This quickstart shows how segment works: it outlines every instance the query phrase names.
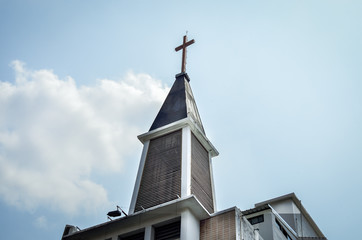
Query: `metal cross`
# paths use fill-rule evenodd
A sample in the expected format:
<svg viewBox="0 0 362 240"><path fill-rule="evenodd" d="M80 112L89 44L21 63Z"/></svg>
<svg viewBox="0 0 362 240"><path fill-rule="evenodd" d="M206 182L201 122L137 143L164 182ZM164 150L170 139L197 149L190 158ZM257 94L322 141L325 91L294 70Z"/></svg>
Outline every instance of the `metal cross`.
<svg viewBox="0 0 362 240"><path fill-rule="evenodd" d="M181 73L185 73L186 71L186 47L187 47L192 44L195 43L195 40L193 39L187 42L187 36L186 34L183 38L183 44L175 48L175 50L176 52L182 49L183 50L182 53L182 60Z"/></svg>

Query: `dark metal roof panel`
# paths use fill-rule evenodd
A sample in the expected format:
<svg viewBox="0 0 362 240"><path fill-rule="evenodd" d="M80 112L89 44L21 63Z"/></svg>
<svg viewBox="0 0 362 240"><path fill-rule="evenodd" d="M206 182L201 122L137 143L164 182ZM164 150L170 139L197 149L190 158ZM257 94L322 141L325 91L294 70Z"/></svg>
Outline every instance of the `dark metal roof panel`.
<svg viewBox="0 0 362 240"><path fill-rule="evenodd" d="M157 115L149 131L156 129L177 121L188 117L189 116L196 121L196 123L204 134L204 131L193 94L191 88L189 84L189 76L185 73L176 75L176 79L160 110Z"/></svg>
<svg viewBox="0 0 362 240"><path fill-rule="evenodd" d="M209 160L209 156L207 151L197 139L193 133L191 136L191 180L191 193L194 194L208 211L210 213L214 213L214 207L212 187Z"/></svg>
<svg viewBox="0 0 362 240"><path fill-rule="evenodd" d="M150 131L166 125L179 120L187 117L186 99L185 92L185 81L183 76L179 76L175 81L159 112L158 113L150 129Z"/></svg>

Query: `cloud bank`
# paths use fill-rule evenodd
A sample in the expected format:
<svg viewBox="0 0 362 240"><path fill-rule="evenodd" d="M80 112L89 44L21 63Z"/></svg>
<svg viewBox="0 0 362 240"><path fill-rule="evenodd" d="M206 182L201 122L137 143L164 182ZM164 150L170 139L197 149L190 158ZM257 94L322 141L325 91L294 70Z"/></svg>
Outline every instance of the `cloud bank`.
<svg viewBox="0 0 362 240"><path fill-rule="evenodd" d="M61 79L50 70L28 70L21 61L14 61L12 65L16 74L15 83L0 82L0 197L9 204L31 211L43 206L71 214L84 210L88 211L108 203L107 192L101 184L92 180L91 175L95 172L105 174L109 172L120 171L126 158L131 155L139 143L136 136L144 131L141 127L146 112L157 112L169 89L160 82L145 74L128 73L124 78L118 81L106 79L99 80L95 86L87 86L77 87L73 79L69 77Z"/></svg>

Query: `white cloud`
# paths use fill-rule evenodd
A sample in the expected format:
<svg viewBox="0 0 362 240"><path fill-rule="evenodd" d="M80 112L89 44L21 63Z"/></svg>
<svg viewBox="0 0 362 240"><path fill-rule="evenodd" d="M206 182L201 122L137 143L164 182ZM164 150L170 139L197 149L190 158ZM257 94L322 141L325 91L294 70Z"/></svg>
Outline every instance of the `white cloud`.
<svg viewBox="0 0 362 240"><path fill-rule="evenodd" d="M60 79L50 70L39 70L35 71L26 69L23 63L14 60L13 65L16 75L16 83L0 82L0 197L10 204L30 210L34 210L41 205L69 213L74 213L78 211L94 209L108 202L106 190L98 183L91 179L91 174L95 171L103 173L120 171L127 156L133 153L138 144L136 136L145 130L139 127L144 124L145 111L155 114L169 89L148 75L129 73L120 81L105 79L99 80L96 86L91 87L87 86L77 87L72 78Z"/></svg>

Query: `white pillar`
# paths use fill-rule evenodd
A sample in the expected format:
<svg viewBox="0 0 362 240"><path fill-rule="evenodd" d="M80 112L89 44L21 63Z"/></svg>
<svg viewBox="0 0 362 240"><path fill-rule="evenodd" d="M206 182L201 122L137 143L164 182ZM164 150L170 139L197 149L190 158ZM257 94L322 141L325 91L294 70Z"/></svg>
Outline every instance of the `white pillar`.
<svg viewBox="0 0 362 240"><path fill-rule="evenodd" d="M208 162L209 160L209 168L211 181L212 193L213 202L214 212L217 212L216 198L215 189L213 173L212 158L210 153L209 151L208 158L209 156Z"/></svg>
<svg viewBox="0 0 362 240"><path fill-rule="evenodd" d="M154 240L154 228L151 226L147 226L146 228L145 226L145 231L144 240Z"/></svg>
<svg viewBox="0 0 362 240"><path fill-rule="evenodd" d="M259 229L255 229L254 232L255 236L255 240L259 240L260 238L259 239L260 234L259 233Z"/></svg>
<svg viewBox="0 0 362 240"><path fill-rule="evenodd" d="M181 197L183 197L191 195L191 131L189 126L187 126L182 129L182 147L181 168Z"/></svg>
<svg viewBox="0 0 362 240"><path fill-rule="evenodd" d="M180 240L188 240L193 239L191 240L196 240L200 239L200 223L199 219L197 219L189 209L185 209L181 214L181 233Z"/></svg>

